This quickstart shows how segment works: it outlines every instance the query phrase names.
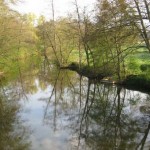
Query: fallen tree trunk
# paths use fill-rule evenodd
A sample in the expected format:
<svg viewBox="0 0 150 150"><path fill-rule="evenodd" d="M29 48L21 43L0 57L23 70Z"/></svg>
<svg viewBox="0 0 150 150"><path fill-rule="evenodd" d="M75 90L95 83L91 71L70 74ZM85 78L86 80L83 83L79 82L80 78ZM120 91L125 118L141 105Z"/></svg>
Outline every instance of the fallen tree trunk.
<svg viewBox="0 0 150 150"><path fill-rule="evenodd" d="M70 65L66 66L60 67L60 69L67 69L77 72L79 75L84 76L90 79L95 79L100 80L107 76L108 75L105 75L102 73L92 68L86 66L82 66L81 69L77 63L71 63Z"/></svg>

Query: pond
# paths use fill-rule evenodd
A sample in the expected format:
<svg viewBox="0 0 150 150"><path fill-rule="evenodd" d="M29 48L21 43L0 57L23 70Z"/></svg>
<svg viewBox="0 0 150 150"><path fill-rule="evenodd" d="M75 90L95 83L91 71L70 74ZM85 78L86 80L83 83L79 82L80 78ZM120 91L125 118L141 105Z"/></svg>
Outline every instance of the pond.
<svg viewBox="0 0 150 150"><path fill-rule="evenodd" d="M91 81L86 78L80 76L74 72L66 70L58 70L53 66L46 67L43 65L36 69L32 69L28 72L22 72L20 71L18 76L12 80L5 82L1 82L0 91L0 150L81 150L150 150L150 94L142 92L126 89L122 87L110 84L104 84Z"/></svg>

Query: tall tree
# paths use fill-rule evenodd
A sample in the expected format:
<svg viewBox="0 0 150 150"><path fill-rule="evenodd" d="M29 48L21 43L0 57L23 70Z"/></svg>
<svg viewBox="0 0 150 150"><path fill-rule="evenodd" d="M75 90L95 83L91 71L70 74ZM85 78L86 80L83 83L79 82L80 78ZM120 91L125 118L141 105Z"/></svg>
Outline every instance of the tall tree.
<svg viewBox="0 0 150 150"><path fill-rule="evenodd" d="M97 21L95 25L95 32L94 30L93 35L91 38L91 45L92 43L94 50L95 48L95 58L97 62L97 67L101 67L104 72L111 72L116 74L120 81L125 74L125 61L124 63L125 58L133 49L133 47L131 47L131 43L133 46L136 42L137 32L130 19L130 10L126 10L128 9L128 2L127 4L125 0L118 0L110 1L108 0L98 1L98 6Z"/></svg>
<svg viewBox="0 0 150 150"><path fill-rule="evenodd" d="M35 49L35 42L37 37L36 36L34 32L35 32L32 25L32 28L27 18L27 16L22 16L18 13L10 9L6 3L3 2L5 1L0 1L0 9L3 11L0 11L0 26L1 24L0 33L0 70L2 70L7 67L9 67L9 69L7 68L6 70L11 70L10 68L12 67L11 63L13 64L17 63L17 59L18 60L29 55L33 53L33 51L31 50ZM30 51L29 49L30 47Z"/></svg>
<svg viewBox="0 0 150 150"><path fill-rule="evenodd" d="M134 2L133 6L135 6L135 11L137 12L137 16L136 19L137 17L136 21L134 18L135 22L135 23L145 43L147 48L149 51L150 53L150 44L149 40L150 36L149 33L150 33L149 29L150 23L150 12L149 7L150 1L148 0L134 0ZM148 25L145 23L148 22Z"/></svg>

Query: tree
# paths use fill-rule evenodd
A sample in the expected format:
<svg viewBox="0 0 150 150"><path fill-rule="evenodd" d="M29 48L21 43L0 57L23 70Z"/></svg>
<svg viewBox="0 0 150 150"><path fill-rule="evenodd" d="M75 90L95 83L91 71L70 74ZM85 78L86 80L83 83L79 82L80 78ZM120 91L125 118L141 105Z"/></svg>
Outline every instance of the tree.
<svg viewBox="0 0 150 150"><path fill-rule="evenodd" d="M135 23L135 24L137 27L141 36L143 39L145 43L147 48L149 51L150 53L150 45L149 38L149 34L150 30L149 32L150 18L150 12L149 7L150 1L148 0L141 0L143 1L139 0L141 1L137 0L134 0L134 2L133 6L135 6L135 10L137 15L136 14L136 19L134 19ZM148 25L146 25L145 21L146 23L148 20Z"/></svg>
<svg viewBox="0 0 150 150"><path fill-rule="evenodd" d="M2 11L0 11L0 23L1 27L0 32L0 70L6 71L11 70L10 68L14 65L10 65L13 64L17 65L17 61L32 54L33 53L33 49L35 49L35 42L37 38L35 34L35 32L33 28L29 22L27 18L27 14L26 16L22 16L18 13L10 9L4 1L0 1L0 7ZM30 47L30 51L29 49Z"/></svg>
<svg viewBox="0 0 150 150"><path fill-rule="evenodd" d="M97 18L96 23L94 27L95 29L92 35L91 36L91 44L95 50L94 54L97 64L96 62L97 66L98 67L102 68L103 72L109 72L117 75L119 81L121 81L123 77L124 79L125 73L125 58L133 49L134 48L130 46L133 45L137 42L137 31L130 19L130 10L128 10L128 2L127 4L125 0L118 0L110 1L108 0L98 1L98 12L96 18Z"/></svg>

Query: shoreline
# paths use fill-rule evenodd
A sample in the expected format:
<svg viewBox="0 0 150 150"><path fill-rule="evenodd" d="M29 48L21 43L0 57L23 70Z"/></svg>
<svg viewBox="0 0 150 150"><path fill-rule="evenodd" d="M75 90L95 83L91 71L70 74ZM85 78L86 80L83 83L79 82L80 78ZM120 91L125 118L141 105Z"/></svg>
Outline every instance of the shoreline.
<svg viewBox="0 0 150 150"><path fill-rule="evenodd" d="M79 68L78 64L74 63L71 64L67 66L63 66L59 68L62 69L66 69L77 72L80 75L86 77L90 80L94 80L94 81L108 84L112 84L113 86L113 84L125 87L125 88L135 90L142 91L150 93L150 79L146 79L144 76L140 75L128 75L124 80L120 82L110 79L109 80L110 76L109 74L105 74L101 72L96 71L90 68L85 66L79 69Z"/></svg>

